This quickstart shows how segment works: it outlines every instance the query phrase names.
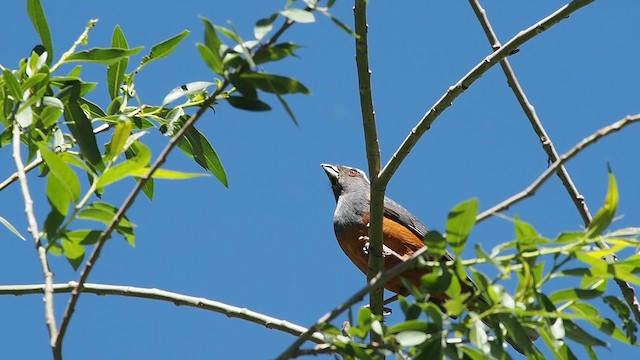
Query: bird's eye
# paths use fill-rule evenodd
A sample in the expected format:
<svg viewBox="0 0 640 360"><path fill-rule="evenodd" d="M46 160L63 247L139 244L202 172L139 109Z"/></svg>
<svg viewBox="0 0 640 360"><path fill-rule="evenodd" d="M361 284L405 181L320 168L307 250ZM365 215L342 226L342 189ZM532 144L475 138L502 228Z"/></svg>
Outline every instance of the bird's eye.
<svg viewBox="0 0 640 360"><path fill-rule="evenodd" d="M358 171L354 169L350 169L348 173L349 176L354 177L358 176L359 174L359 172Z"/></svg>

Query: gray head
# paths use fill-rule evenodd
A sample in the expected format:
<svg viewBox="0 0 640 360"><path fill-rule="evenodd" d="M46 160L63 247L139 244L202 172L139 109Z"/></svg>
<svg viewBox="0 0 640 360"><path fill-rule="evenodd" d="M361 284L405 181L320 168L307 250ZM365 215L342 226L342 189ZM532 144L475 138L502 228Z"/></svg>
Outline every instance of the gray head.
<svg viewBox="0 0 640 360"><path fill-rule="evenodd" d="M336 201L337 201L340 195L343 194L362 191L369 191L370 183L364 171L356 168L341 165L321 164L321 166L326 173L331 183L332 188Z"/></svg>

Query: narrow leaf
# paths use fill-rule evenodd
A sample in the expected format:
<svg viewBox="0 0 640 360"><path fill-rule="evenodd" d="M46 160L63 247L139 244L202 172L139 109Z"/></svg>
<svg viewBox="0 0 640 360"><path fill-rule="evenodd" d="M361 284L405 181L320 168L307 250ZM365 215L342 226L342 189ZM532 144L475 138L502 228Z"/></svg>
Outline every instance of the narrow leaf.
<svg viewBox="0 0 640 360"><path fill-rule="evenodd" d="M109 95L112 100L118 97L120 88L122 84L128 63L128 57L124 57L119 61L111 65L107 69L107 82ZM113 32L111 45L113 48L128 49L129 47L126 39L119 25L116 25Z"/></svg>
<svg viewBox="0 0 640 360"><path fill-rule="evenodd" d="M603 207L597 212L587 229L589 234L593 237L598 236L607 228L612 221L616 212L618 203L618 190L616 180L613 172L609 168L609 179L608 190Z"/></svg>
<svg viewBox="0 0 640 360"><path fill-rule="evenodd" d="M281 94L291 94L295 93L310 94L311 92L301 83L295 79L272 74L251 72L241 74L244 79L252 83L259 89L265 92Z"/></svg>
<svg viewBox="0 0 640 360"><path fill-rule="evenodd" d="M191 33L187 30L181 31L181 33L153 46L148 56L143 57L142 64L145 64L152 61L168 56L172 52L173 52L180 42Z"/></svg>
<svg viewBox="0 0 640 360"><path fill-rule="evenodd" d="M51 171L51 175L56 177L61 187L60 189L64 191L72 202L78 201L80 197L80 183L75 172L59 157L54 153L49 150L42 144L38 144L38 147L41 153L43 159ZM59 211L63 214L66 214L66 211Z"/></svg>
<svg viewBox="0 0 640 360"><path fill-rule="evenodd" d="M111 48L93 48L88 50L76 52L67 58L64 62L88 62L109 65L113 64L123 59L136 54L142 50L141 46L136 48L129 49Z"/></svg>
<svg viewBox="0 0 640 360"><path fill-rule="evenodd" d="M199 52L206 65L216 74L223 74L224 70L220 57L217 55L205 45L198 43L196 45Z"/></svg>
<svg viewBox="0 0 640 360"><path fill-rule="evenodd" d="M222 43L216 32L215 27L211 22L211 21L204 17L200 17L200 18L204 25L205 29L204 40L205 44L211 51L214 55L220 57L220 49ZM220 61L221 59L217 59Z"/></svg>
<svg viewBox="0 0 640 360"><path fill-rule="evenodd" d="M91 122L88 118L79 104L76 97L73 94L67 103L64 112L64 116L72 133L79 145L81 152L88 161L95 166L102 164L102 158L98 148L96 139Z"/></svg>
<svg viewBox="0 0 640 360"><path fill-rule="evenodd" d="M8 221L4 218L0 216L0 224L4 225L6 228L22 240L26 240L14 226Z"/></svg>
<svg viewBox="0 0 640 360"><path fill-rule="evenodd" d="M259 100L245 97L237 96L231 96L227 98L230 105L237 108L244 110L255 111L268 111L272 108L267 104Z"/></svg>
<svg viewBox="0 0 640 360"><path fill-rule="evenodd" d="M47 64L50 65L52 61L53 57L53 47L49 27L40 0L27 0L27 12L30 19L37 33L41 40L43 45L48 53L47 60Z"/></svg>
<svg viewBox="0 0 640 360"><path fill-rule="evenodd" d="M162 103L162 107L174 101L183 96L187 96L195 94L204 92L207 87L216 84L211 82L198 81L179 86L170 91L165 97Z"/></svg>
<svg viewBox="0 0 640 360"><path fill-rule="evenodd" d="M475 224L475 220L479 207L477 199L473 198L456 205L448 214L446 225L446 236L447 242L451 245L452 249L456 255L460 255L464 248L468 237Z"/></svg>
<svg viewBox="0 0 640 360"><path fill-rule="evenodd" d="M147 148L139 148L147 151L140 151L137 156L124 161L113 167L107 169L99 178L97 184L98 187L103 187L129 176L134 176L135 171L147 165L151 157L151 155Z"/></svg>
<svg viewBox="0 0 640 360"><path fill-rule="evenodd" d="M312 12L301 9L291 8L280 12L280 14L293 21L301 23L311 23L315 21L315 17Z"/></svg>
<svg viewBox="0 0 640 360"><path fill-rule="evenodd" d="M189 179L198 177L209 176L209 174L203 173L189 173L172 170L162 169L161 168L154 171L152 178L162 179L175 180ZM135 176L142 177L147 175L149 168L141 168L131 172Z"/></svg>
<svg viewBox="0 0 640 360"><path fill-rule="evenodd" d="M3 77L4 81L7 85L8 91L9 89L9 94L13 97L15 102L20 102L23 97L23 93L20 84L16 78L10 70L4 68L3 73Z"/></svg>
<svg viewBox="0 0 640 360"><path fill-rule="evenodd" d="M109 152L107 155L107 159L110 161L115 161L117 157L121 154L124 148L126 142L130 135L132 127L132 122L127 118L125 118L116 125L109 147Z"/></svg>
<svg viewBox="0 0 640 360"><path fill-rule="evenodd" d="M205 169L209 171L226 187L228 187L228 181L226 173L217 154L205 136L196 129L192 127L186 133L183 138L179 141L178 145L181 150L190 157L198 164Z"/></svg>

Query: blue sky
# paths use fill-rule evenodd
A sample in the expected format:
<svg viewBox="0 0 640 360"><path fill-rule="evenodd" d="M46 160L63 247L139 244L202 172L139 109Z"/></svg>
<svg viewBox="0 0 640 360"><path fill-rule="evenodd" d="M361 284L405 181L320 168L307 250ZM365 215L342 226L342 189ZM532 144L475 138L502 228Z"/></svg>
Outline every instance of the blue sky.
<svg viewBox="0 0 640 360"><path fill-rule="evenodd" d="M303 45L298 57L265 67L266 71L298 78L314 93L288 98L301 126L295 128L275 98L264 97L275 109L267 113L241 112L223 103L197 123L220 155L229 177L228 190L210 177L181 182L156 181L156 198L152 202L141 195L128 215L138 225L135 249L116 237L107 244L89 282L159 288L220 301L307 326L363 286L364 276L347 260L335 241L331 220L335 203L326 177L318 164L325 162L366 167L354 61L354 40L319 15L317 23L296 25L282 39ZM547 159L498 66L483 76L444 112L402 165L388 187L387 194L417 215L428 227L442 230L448 210L463 200L477 196L482 210L523 189L546 168ZM640 80L637 16L640 6L636 1L596 2L521 47L509 60L560 153L596 130L629 114L640 113L638 84ZM492 51L467 2L386 2L370 1L370 50L374 96L383 162L387 160L428 108L453 84ZM65 354L69 359L154 358L273 358L294 340L293 336L214 313L146 300L83 294L65 341ZM149 65L137 78L137 90L143 102L157 105L172 88L188 82L213 79L193 44L203 41L200 14L221 25L230 19L245 39L250 38L255 21L283 8L285 1L225 1L85 2L72 0L61 2L44 1L57 57L71 45L92 17L100 20L89 36L89 47L108 47L113 27L119 23L131 46L145 46L144 54L154 44L189 28L191 34L170 57ZM637 226L640 212L637 163L639 127L631 127L596 144L567 165L570 173L594 214L603 201L607 182L606 162L612 164L620 189L619 219L614 227ZM50 354L40 295L0 297L0 352L8 358L47 358ZM583 224L559 181L555 177L535 195L508 211L535 225L540 233L550 238L562 231L580 229ZM13 69L39 40L27 17L24 1L11 1L2 5L0 64ZM33 245L0 228L0 284L39 283L42 279ZM485 2L487 12L502 43L562 5L563 1L527 2ZM485 249L514 238L512 224L497 218L481 223L472 234L469 245L481 243ZM1 214L26 234L19 188L14 185L0 193ZM85 65L82 79L101 83L90 98L105 108L108 104L104 67ZM63 258L51 258L56 282L76 281L77 275ZM43 181L31 175L40 224L47 212ZM165 167L187 171L200 171L188 158L175 151ZM112 203L120 204L134 183L128 180L109 189ZM3 148L0 157L0 175L3 179L14 171L9 149ZM351 2L338 1L332 12L351 25ZM146 138L156 156L166 139L154 133ZM612 350L597 350L604 360L629 349L612 342ZM58 315L63 311L68 296L58 295L55 304ZM400 321L398 308L391 321ZM608 292L620 294L612 283Z"/></svg>

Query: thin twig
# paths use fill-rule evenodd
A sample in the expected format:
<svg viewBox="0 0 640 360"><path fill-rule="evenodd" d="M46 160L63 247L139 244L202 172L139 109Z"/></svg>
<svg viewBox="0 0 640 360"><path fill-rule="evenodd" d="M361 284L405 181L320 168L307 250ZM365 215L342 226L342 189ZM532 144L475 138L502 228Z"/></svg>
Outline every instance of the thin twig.
<svg viewBox="0 0 640 360"><path fill-rule="evenodd" d="M59 331L55 341L54 354L54 358L58 359L62 359L62 345L65 333L75 310L76 305L85 284L95 264L99 258L103 247L113 231L122 219L137 197L146 183L160 166L162 166L170 153L179 142L184 133L191 129L200 118L218 98L217 98L229 84L226 78L220 85L201 105L197 112L188 119L182 127L169 141L145 176L141 177L118 210L114 216L111 222L100 235L89 258L86 262L82 270L76 286L72 291L60 325ZM282 26L269 41L259 47L256 52L260 51L276 41L294 22L286 21ZM236 73L244 71L244 67L240 66L236 71Z"/></svg>
<svg viewBox="0 0 640 360"><path fill-rule="evenodd" d="M369 173L371 179L370 186L370 211L368 235L370 240L370 250L368 264L367 280L371 280L374 276L382 271L384 266L384 259L382 255L383 248L382 225L385 184L378 186L377 177L380 170L380 152L373 101L371 82L371 72L368 57L368 46L367 1L363 0L355 0L354 10L355 30L356 34L355 45L357 73L359 88L359 94ZM370 293L369 299L371 310L374 315L381 315L383 310L383 301L384 289L381 288ZM372 332L371 342L380 342L380 336Z"/></svg>
<svg viewBox="0 0 640 360"><path fill-rule="evenodd" d="M45 318L46 325L50 336L50 344L53 348L57 334L57 329L54 310L53 290L52 286L53 282L53 274L50 270L47 259L46 249L42 246L39 229L34 211L33 201L29 189L20 149L21 142L20 138L21 132L18 122L14 122L13 127L13 156L16 166L20 185L25 205L25 212L29 226L29 230L34 240L34 244L37 252L45 282L44 288Z"/></svg>
<svg viewBox="0 0 640 360"><path fill-rule="evenodd" d="M99 19L91 19L85 28L83 32L72 45L71 48L64 53L62 55L58 62L51 67L50 72L52 73L60 67L67 59L70 56L74 53L78 46L86 42L87 37L89 32L97 23Z"/></svg>
<svg viewBox="0 0 640 360"><path fill-rule="evenodd" d="M547 30L569 16L574 12L596 0L574 0L527 29L519 33L498 50L494 52L477 65L467 74L447 91L425 114L418 124L413 129L382 170L379 175L379 181L387 184L391 177L421 137L426 132L441 113L452 104L452 102L487 71L501 60L508 56L512 52L534 37Z"/></svg>
<svg viewBox="0 0 640 360"><path fill-rule="evenodd" d="M506 210L513 205L522 200L535 194L536 190L542 186L553 174L561 166L579 153L587 147L591 145L603 137L620 130L626 126L636 122L640 121L640 113L634 115L630 115L616 122L597 131L591 135L585 138L568 151L562 155L553 163L533 182L525 189L483 212L476 217L476 222L481 222L496 213Z"/></svg>
<svg viewBox="0 0 640 360"><path fill-rule="evenodd" d="M82 291L99 295L111 295L140 298L164 301L180 306L192 307L220 313L230 317L243 319L273 329L288 333L297 336L304 333L307 329L299 325L291 323L285 320L275 318L244 308L234 306L200 297L190 296L178 293L151 288L145 288L129 286L85 283ZM0 285L0 295L23 295L44 293L45 286L41 284L30 284L26 285ZM55 284L51 287L55 293L70 293L79 285L75 282ZM310 340L319 343L324 343L324 338L320 333L314 333Z"/></svg>
<svg viewBox="0 0 640 360"><path fill-rule="evenodd" d="M540 141L543 148L547 155L550 162L554 162L558 160L558 153L551 140L538 117L534 107L530 102L524 92L507 58L504 58L501 62L501 66L509 85L530 122ZM558 168L557 174L575 206L582 218L585 226L589 225L592 219L585 198L581 195L564 166ZM500 48L501 45L488 19L486 12L478 0L468 0L481 25L494 51ZM616 278L616 282L624 296L634 315L636 322L640 323L640 304L635 294L635 289L627 282ZM603 242L597 242L600 248L607 249L608 245Z"/></svg>

